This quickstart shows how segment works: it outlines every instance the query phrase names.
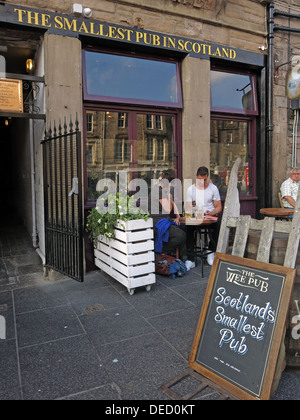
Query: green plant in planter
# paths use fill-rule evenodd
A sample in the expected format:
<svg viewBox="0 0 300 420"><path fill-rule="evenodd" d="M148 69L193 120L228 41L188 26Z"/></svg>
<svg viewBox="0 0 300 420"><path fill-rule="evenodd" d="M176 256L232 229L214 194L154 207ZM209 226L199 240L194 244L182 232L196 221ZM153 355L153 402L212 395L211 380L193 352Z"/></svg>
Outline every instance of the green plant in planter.
<svg viewBox="0 0 300 420"><path fill-rule="evenodd" d="M115 236L115 228L118 223L123 221L143 219L148 221L149 213L144 213L136 207L133 197L127 196L120 196L118 192L116 195L109 195L106 200L102 200L102 204L97 202L97 206L90 211L87 217L86 231L90 233L90 237L93 242L95 247L97 247L98 237L100 235L104 236L109 239L113 239Z"/></svg>

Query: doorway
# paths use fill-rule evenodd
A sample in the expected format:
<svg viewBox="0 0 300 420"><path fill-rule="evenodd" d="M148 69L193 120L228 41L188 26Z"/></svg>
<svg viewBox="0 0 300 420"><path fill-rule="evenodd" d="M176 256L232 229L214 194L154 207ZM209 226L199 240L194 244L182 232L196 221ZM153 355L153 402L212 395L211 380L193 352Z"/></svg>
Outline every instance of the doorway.
<svg viewBox="0 0 300 420"><path fill-rule="evenodd" d="M8 158L9 154L9 144L10 130L9 123L10 125L10 120L6 118L1 118L0 121L0 176L2 187L2 192L0 195L0 223L2 224L9 213L9 207L10 207L8 198L11 190L11 180L8 174L10 171L10 167Z"/></svg>
<svg viewBox="0 0 300 420"><path fill-rule="evenodd" d="M2 193L0 196L0 202L1 222L6 223L11 218L20 220L28 232L32 233L32 193L31 188L30 139L29 120L18 118L5 117L0 119L0 170L2 189Z"/></svg>
<svg viewBox="0 0 300 420"><path fill-rule="evenodd" d="M30 153L30 141L29 120L18 118L0 117L0 175L1 183L0 206L0 291L17 287L19 283L28 280L33 273L43 274L43 269L42 262L33 245L32 231L33 227L32 222L32 203Z"/></svg>

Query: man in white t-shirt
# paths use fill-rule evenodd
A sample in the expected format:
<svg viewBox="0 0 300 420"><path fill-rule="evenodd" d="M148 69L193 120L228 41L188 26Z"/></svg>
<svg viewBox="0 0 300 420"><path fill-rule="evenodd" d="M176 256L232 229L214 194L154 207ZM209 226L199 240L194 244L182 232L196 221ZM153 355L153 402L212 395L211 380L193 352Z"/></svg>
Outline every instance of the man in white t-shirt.
<svg viewBox="0 0 300 420"><path fill-rule="evenodd" d="M220 195L218 188L209 180L209 173L208 168L203 166L197 170L196 179L196 183L189 187L186 194L186 207L188 208L194 205L199 207L203 207L203 214L218 217L222 211L222 207ZM217 222L211 225L211 238L210 249L215 252L216 248L220 226L220 219ZM193 247L195 241L192 229L187 229L187 248L190 249ZM212 265L214 254L210 254L208 257L208 263Z"/></svg>

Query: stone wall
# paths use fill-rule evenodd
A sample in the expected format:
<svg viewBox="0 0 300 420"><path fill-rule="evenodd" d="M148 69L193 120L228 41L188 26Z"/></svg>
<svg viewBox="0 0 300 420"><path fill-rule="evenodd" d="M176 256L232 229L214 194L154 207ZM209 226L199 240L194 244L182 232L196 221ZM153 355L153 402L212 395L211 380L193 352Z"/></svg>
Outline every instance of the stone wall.
<svg viewBox="0 0 300 420"><path fill-rule="evenodd" d="M155 31L178 36L183 36L202 40L206 42L220 43L258 52L258 46L264 44L266 25L266 5L270 1L256 0L120 0L89 0L81 3L83 7L89 7L93 13L93 19ZM71 14L73 3L80 3L74 0L68 0L63 2L56 0L50 2L45 0L16 0L6 2L41 9L50 10L60 13Z"/></svg>
<svg viewBox="0 0 300 420"><path fill-rule="evenodd" d="M275 66L273 104L274 126L272 157L273 169L273 206L278 206L277 192L279 191L281 183L289 176L289 172L292 166L292 152L293 132L294 114L291 107L291 101L287 99L286 92L286 79L287 73L300 59L300 33L296 33L284 31L275 31L274 46L274 52L275 56L274 65ZM287 0L279 4L275 4L276 9L282 11L300 15L300 3L296 0ZM300 19L289 19L277 16L275 19L275 24L286 27L289 26L300 30ZM298 145L297 150L297 165L300 166L300 149ZM298 130L298 139L300 135L300 130ZM286 2L286 6L282 5Z"/></svg>

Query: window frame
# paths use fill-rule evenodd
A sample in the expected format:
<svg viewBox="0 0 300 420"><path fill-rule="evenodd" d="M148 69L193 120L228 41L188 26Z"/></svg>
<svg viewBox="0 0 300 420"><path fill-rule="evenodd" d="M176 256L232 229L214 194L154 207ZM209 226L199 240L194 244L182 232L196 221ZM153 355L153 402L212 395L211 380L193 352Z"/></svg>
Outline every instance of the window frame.
<svg viewBox="0 0 300 420"><path fill-rule="evenodd" d="M257 199L257 193L256 170L256 165L257 157L255 152L256 148L256 139L257 123L256 118L250 116L236 115L229 115L215 113L211 115L210 121L215 120L223 121L246 122L248 125L248 138L249 140L247 145L248 149L249 160L251 171L250 169L249 186L249 193L241 192L239 194L240 198L244 200L250 200ZM222 193L221 196L223 200L227 193Z"/></svg>
<svg viewBox="0 0 300 420"><path fill-rule="evenodd" d="M89 47L82 48L83 78L83 98L85 102L95 102L116 103L120 104L152 106L165 107L179 109L183 108L182 90L181 81L181 63L174 59L142 54L131 54L128 52L102 49ZM87 78L86 59L85 54L87 51L91 52L114 55L125 56L133 58L138 58L153 61L172 63L176 65L176 71L178 94L178 102L168 102L129 98L104 96L94 95L88 94L87 85Z"/></svg>
<svg viewBox="0 0 300 420"><path fill-rule="evenodd" d="M257 89L257 77L254 73L245 71L238 69L231 69L219 67L211 66L210 72L214 71L218 72L234 74L239 75L249 76L251 80L251 86L253 94L253 98L254 110L245 110L233 108L213 107L212 104L212 89L210 89L211 101L211 113L219 113L239 115L259 116L259 109Z"/></svg>
<svg viewBox="0 0 300 420"><path fill-rule="evenodd" d="M126 129L128 126L128 115L127 113L123 113L119 112L118 119L118 128L122 129Z"/></svg>
<svg viewBox="0 0 300 420"><path fill-rule="evenodd" d="M133 124L136 120L136 115L141 114L148 115L153 115L170 116L174 118L174 166L175 176L180 179L182 178L182 152L181 154L182 144L181 132L182 128L182 114L180 110L168 109L155 109L139 107L129 107L124 105L97 103L84 103L84 116L89 112L107 111L121 113L128 113L128 133L131 138L131 141L137 141L137 127ZM92 208L95 204L95 200L89 199L88 196L88 179L87 162L85 158L83 163L84 175L84 200L86 209ZM83 130L84 141L82 142L83 154L85 156L88 138L87 136L86 125L84 125ZM153 145L155 140L153 138Z"/></svg>
<svg viewBox="0 0 300 420"><path fill-rule="evenodd" d="M87 112L86 114L86 118L87 128L89 125L91 126L91 130L89 130L87 129L87 133L89 133L93 132L94 120L94 112Z"/></svg>

